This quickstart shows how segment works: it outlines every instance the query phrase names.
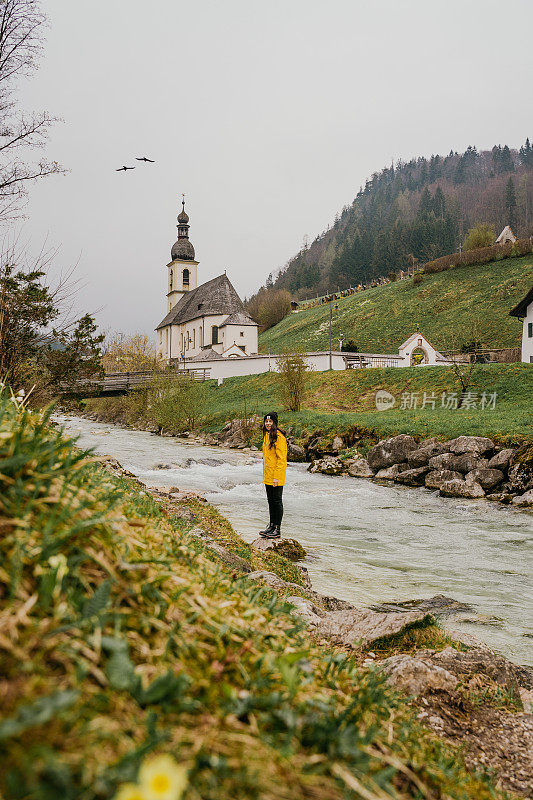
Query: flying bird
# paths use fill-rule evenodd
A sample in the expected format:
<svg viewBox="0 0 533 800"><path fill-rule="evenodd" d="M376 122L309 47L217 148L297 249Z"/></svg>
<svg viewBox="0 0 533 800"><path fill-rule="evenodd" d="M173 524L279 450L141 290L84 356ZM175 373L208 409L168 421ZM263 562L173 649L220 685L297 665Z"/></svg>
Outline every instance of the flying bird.
<svg viewBox="0 0 533 800"><path fill-rule="evenodd" d="M155 160L152 160L146 157L136 157L136 160L151 163L155 163Z"/></svg>
<svg viewBox="0 0 533 800"><path fill-rule="evenodd" d="M121 168L116 169L116 171L123 171L132 170L136 168L134 167L122 166Z"/></svg>

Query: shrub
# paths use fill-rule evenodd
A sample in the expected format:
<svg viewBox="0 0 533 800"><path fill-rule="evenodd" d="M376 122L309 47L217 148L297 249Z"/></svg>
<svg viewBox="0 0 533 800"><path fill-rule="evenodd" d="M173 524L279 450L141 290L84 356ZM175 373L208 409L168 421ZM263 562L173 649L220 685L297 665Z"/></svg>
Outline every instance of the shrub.
<svg viewBox="0 0 533 800"><path fill-rule="evenodd" d="M188 429L192 429L199 423L205 412L205 400L204 387L185 373L176 372L155 377L151 387L152 405L150 416L154 419L155 423L164 429L178 432Z"/></svg>
<svg viewBox="0 0 533 800"><path fill-rule="evenodd" d="M464 249L468 251L485 247L491 246L495 243L496 237L496 233L493 226L483 223L473 228L469 229L464 241Z"/></svg>
<svg viewBox="0 0 533 800"><path fill-rule="evenodd" d="M308 374L311 368L307 363L302 352L296 352L281 354L276 360L281 388L282 401L286 410L295 411L299 411L308 387Z"/></svg>
<svg viewBox="0 0 533 800"><path fill-rule="evenodd" d="M413 285L417 286L421 284L423 281L423 275L420 273L416 273L413 277Z"/></svg>

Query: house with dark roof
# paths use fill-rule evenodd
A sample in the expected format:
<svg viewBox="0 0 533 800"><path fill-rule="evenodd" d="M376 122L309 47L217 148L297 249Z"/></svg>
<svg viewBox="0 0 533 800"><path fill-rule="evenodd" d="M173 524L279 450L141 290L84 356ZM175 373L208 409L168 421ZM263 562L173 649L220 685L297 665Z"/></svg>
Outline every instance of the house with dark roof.
<svg viewBox="0 0 533 800"><path fill-rule="evenodd" d="M167 313L156 329L156 347L158 358L169 363L178 360L201 360L243 356L258 353L258 325L246 311L226 272L198 286L198 263L193 246L189 239L189 217L185 211L185 201L178 217L178 239L171 249L171 260L167 266L168 278Z"/></svg>
<svg viewBox="0 0 533 800"><path fill-rule="evenodd" d="M522 323L522 336L521 359L523 363L533 363L533 287L531 287L525 297L509 312L511 316L517 317Z"/></svg>

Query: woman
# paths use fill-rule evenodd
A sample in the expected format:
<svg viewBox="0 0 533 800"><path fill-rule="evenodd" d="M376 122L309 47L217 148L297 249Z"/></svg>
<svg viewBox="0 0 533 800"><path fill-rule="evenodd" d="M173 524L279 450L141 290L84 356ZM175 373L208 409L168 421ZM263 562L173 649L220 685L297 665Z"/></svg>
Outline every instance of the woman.
<svg viewBox="0 0 533 800"><path fill-rule="evenodd" d="M287 441L285 435L278 427L278 416L276 412L270 412L264 417L263 426L263 480L265 485L270 515L270 525L264 530L259 532L263 538L280 538L280 529L283 513L282 497L287 465Z"/></svg>

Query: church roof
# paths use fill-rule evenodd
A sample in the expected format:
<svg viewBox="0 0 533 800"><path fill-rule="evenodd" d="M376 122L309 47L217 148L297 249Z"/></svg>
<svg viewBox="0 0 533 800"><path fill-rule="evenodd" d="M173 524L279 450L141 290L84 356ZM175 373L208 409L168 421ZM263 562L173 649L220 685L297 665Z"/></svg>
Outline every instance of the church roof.
<svg viewBox="0 0 533 800"><path fill-rule="evenodd" d="M509 312L510 315L522 318L526 317L527 313L528 306L533 302L533 286L522 300Z"/></svg>
<svg viewBox="0 0 533 800"><path fill-rule="evenodd" d="M198 354L189 360L195 362L211 360L222 359L222 355L217 352L211 348L206 348Z"/></svg>
<svg viewBox="0 0 533 800"><path fill-rule="evenodd" d="M237 311L230 315L221 323L219 327L223 327L227 325L244 325L242 326L251 325L256 326L257 324L250 316L246 311L241 312Z"/></svg>
<svg viewBox="0 0 533 800"><path fill-rule="evenodd" d="M195 289L186 293L179 301L167 314L155 330L171 324L181 324L204 316L225 314L230 316L237 312L245 313L243 304L236 291L225 273L199 286Z"/></svg>

